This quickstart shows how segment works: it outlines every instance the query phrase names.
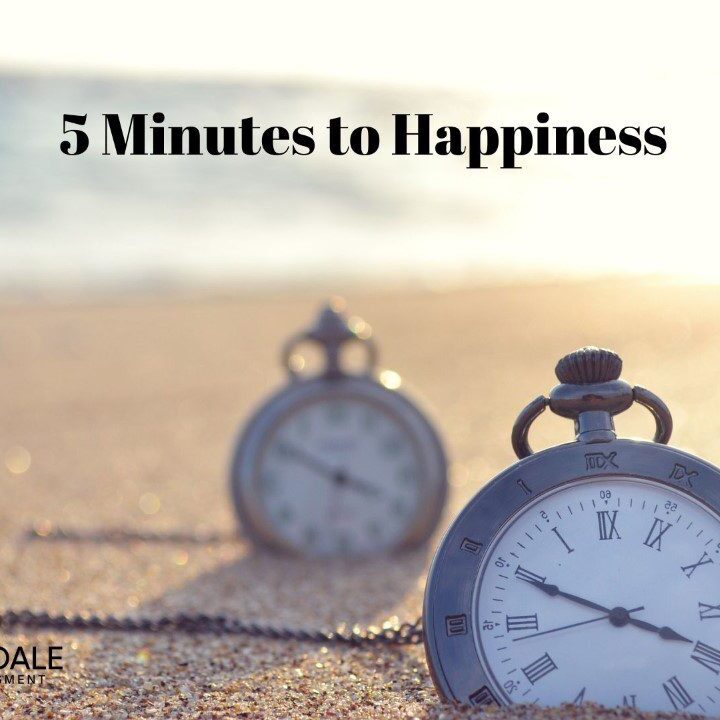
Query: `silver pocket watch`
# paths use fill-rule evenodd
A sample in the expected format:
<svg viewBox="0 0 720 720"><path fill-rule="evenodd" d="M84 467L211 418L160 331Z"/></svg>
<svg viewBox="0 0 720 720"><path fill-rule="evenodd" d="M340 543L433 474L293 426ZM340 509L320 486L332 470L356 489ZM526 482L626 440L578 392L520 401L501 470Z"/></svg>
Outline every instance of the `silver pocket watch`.
<svg viewBox="0 0 720 720"><path fill-rule="evenodd" d="M511 437L519 461L498 475L470 501L448 530L436 554L427 582L423 620L427 658L435 684L442 697L470 705L595 703L648 710L720 715L720 470L704 460L667 446L673 426L666 405L651 392L620 379L621 359L610 351L587 347L561 359L555 371L560 382L547 397L538 397L520 413ZM533 454L527 442L530 425L546 408L575 422L576 441ZM653 414L656 425L654 442L616 438L613 417L636 402Z"/></svg>
<svg viewBox="0 0 720 720"><path fill-rule="evenodd" d="M447 482L447 464L439 436L423 413L397 388L400 383L397 373L375 374L378 351L365 323L350 323L336 303L323 308L313 326L289 339L282 352L282 362L288 374L288 383L265 402L248 422L236 446L231 468L231 493L243 530L262 546L311 556L364 555L412 547L424 542L436 526L445 501ZM293 366L297 346L302 343L315 344L325 357L322 372L306 379ZM366 351L367 368L356 374L343 367L343 352L350 343L359 343Z"/></svg>

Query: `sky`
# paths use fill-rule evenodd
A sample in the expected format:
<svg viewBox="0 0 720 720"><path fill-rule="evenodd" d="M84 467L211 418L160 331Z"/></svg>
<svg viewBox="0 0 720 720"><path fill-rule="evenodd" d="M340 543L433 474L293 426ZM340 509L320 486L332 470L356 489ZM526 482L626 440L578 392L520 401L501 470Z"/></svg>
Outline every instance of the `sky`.
<svg viewBox="0 0 720 720"><path fill-rule="evenodd" d="M371 1L345 5L327 1L255 3L221 0L200 3L128 0L118 5L83 0L67 3L25 1L6 6L0 32L0 71L54 73L75 76L257 81L278 84L306 83L368 88L414 88L430 96L446 90L483 103L483 119L496 126L530 124L538 112L547 111L558 124L599 125L662 125L667 128L668 150L660 159L580 158L535 162L522 171L473 174L458 168L451 192L465 201L474 194L494 211L490 220L444 251L450 268L462 265L477 235L483 235L483 261L505 267L563 269L573 272L660 272L680 277L720 280L716 211L718 149L713 128L719 113L720 56L716 39L720 10L718 2L607 2L596 4L559 1L502 3L481 1L432 3ZM368 262L401 267L414 243L434 267L444 265L437 247L443 236L441 222L432 234L408 223L378 230L378 247L386 248L389 232L398 236L396 256L382 250ZM372 185L371 172L382 173L384 180L397 167L399 184L409 176L392 160L357 166L358 178ZM31 263L35 245L15 243L3 261ZM210 238L187 248L187 267L196 266ZM427 193L435 193L441 176L422 165ZM320 221L296 228L309 243L320 233ZM245 259L218 251L218 264L229 268ZM55 117L47 135L48 148L56 145ZM317 174L328 171L317 157ZM327 257L327 249L318 247L317 258ZM261 236L271 226L255 228Z"/></svg>
<svg viewBox="0 0 720 720"><path fill-rule="evenodd" d="M719 75L715 33L720 15L716 2L605 2L600 5L565 1L500 3L448 1L441 4L371 0L347 7L329 0L311 0L301 3L285 0L268 3L209 0L202 2L125 0L120 6L85 0L63 3L30 1L6 6L0 37L0 63L4 66L77 70L238 76L331 78L348 81L470 87L488 93L545 95L549 93L613 94L642 93L644 83L674 82L678 77L696 88Z"/></svg>

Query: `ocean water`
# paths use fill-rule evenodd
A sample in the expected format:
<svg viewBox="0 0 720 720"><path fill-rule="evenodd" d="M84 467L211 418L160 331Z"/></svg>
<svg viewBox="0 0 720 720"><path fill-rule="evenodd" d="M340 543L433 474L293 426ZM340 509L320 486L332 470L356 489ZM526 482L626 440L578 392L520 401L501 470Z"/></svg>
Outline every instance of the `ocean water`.
<svg viewBox="0 0 720 720"><path fill-rule="evenodd" d="M481 101L444 92L431 98L409 91L331 85L204 82L4 74L0 78L0 281L5 287L52 283L95 284L202 282L227 279L252 282L344 276L418 276L463 269L468 260L478 261L473 246L493 207L464 183L463 160L391 156L392 113L432 111L440 105L449 116L465 118L482 113ZM242 118L252 116L260 127L313 125L318 148L309 156L103 156L103 113L117 113L126 121L133 112L150 113L163 111L167 125L239 125ZM327 120L336 116L381 129L383 144L376 155L367 157L332 156L325 146ZM63 113L88 114L89 149L85 154L69 158L60 152ZM449 257L441 238L456 237L456 257Z"/></svg>
<svg viewBox="0 0 720 720"><path fill-rule="evenodd" d="M468 170L463 157L392 155L393 113L433 113L434 125L534 125L536 112L550 111L561 124L626 124L637 117L637 110L587 106L572 98L559 103L530 97L483 97L471 91L421 90L387 86L296 82L151 80L139 77L0 74L0 288L166 286L231 282L252 285L292 281L308 283L350 279L417 279L438 283L482 277L677 271L682 267L698 268L695 256L704 249L704 238L688 231L688 217L707 230L702 214L687 212L703 198L686 182L675 158L528 158L520 170ZM103 113L117 113L126 121L132 113L164 112L167 125L236 125L251 115L259 126L313 126L318 148L309 156L103 156ZM382 146L374 156L333 156L326 148L327 120L340 115L350 126L369 125L380 129ZM89 150L70 158L60 152L63 113L88 114ZM669 248L663 254L647 252L648 238ZM684 232L683 245L671 241Z"/></svg>

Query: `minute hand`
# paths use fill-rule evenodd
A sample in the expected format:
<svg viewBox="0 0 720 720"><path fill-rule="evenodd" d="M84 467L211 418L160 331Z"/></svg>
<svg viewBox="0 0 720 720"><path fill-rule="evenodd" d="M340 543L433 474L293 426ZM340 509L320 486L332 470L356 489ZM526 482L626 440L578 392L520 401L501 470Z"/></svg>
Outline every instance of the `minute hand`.
<svg viewBox="0 0 720 720"><path fill-rule="evenodd" d="M551 596L560 596L581 605L609 614L611 609L599 604L581 597L560 590L556 585L549 584L542 582L532 581L529 583Z"/></svg>
<svg viewBox="0 0 720 720"><path fill-rule="evenodd" d="M531 581L529 583L551 596L560 596L584 606L589 607L608 614L613 613L611 610L599 604L581 597L562 591L555 585L548 584L543 582ZM629 616L624 616L622 624L630 624L648 631L657 633L662 639L669 640L677 640L685 642L692 642L691 640L681 635L672 629L666 626L660 627L645 621Z"/></svg>

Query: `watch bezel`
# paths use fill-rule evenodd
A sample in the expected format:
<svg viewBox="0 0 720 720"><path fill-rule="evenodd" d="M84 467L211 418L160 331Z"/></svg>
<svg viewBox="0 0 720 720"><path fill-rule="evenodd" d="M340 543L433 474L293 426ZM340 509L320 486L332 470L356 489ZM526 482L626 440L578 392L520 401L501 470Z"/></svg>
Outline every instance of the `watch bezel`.
<svg viewBox="0 0 720 720"><path fill-rule="evenodd" d="M475 643L473 600L477 576L496 537L508 520L542 495L572 482L600 477L637 478L653 481L682 491L720 514L720 469L711 464L684 451L653 442L620 439L604 443L570 443L539 452L507 468L474 496L449 527L439 546L429 571L424 601L423 618L426 655L436 689L444 699L465 704L512 704L492 691L492 682L485 671ZM465 615L466 633L449 635L446 626L447 618ZM675 470L678 465L697 475L683 476ZM597 462L604 456L606 462Z"/></svg>
<svg viewBox="0 0 720 720"><path fill-rule="evenodd" d="M348 376L330 379L322 377L293 382L282 388L261 405L241 431L230 465L230 489L233 502L243 530L255 543L273 550L298 555L308 554L277 534L258 496L255 482L257 461L261 458L267 437L279 421L305 403L342 397L356 397L365 402L382 406L384 411L396 418L412 436L423 466L427 468L425 487L415 517L400 541L387 550L393 551L410 549L425 543L437 525L444 507L447 493L447 459L440 437L424 413L405 395L397 390L388 389L370 376ZM349 553L353 558L371 553Z"/></svg>

